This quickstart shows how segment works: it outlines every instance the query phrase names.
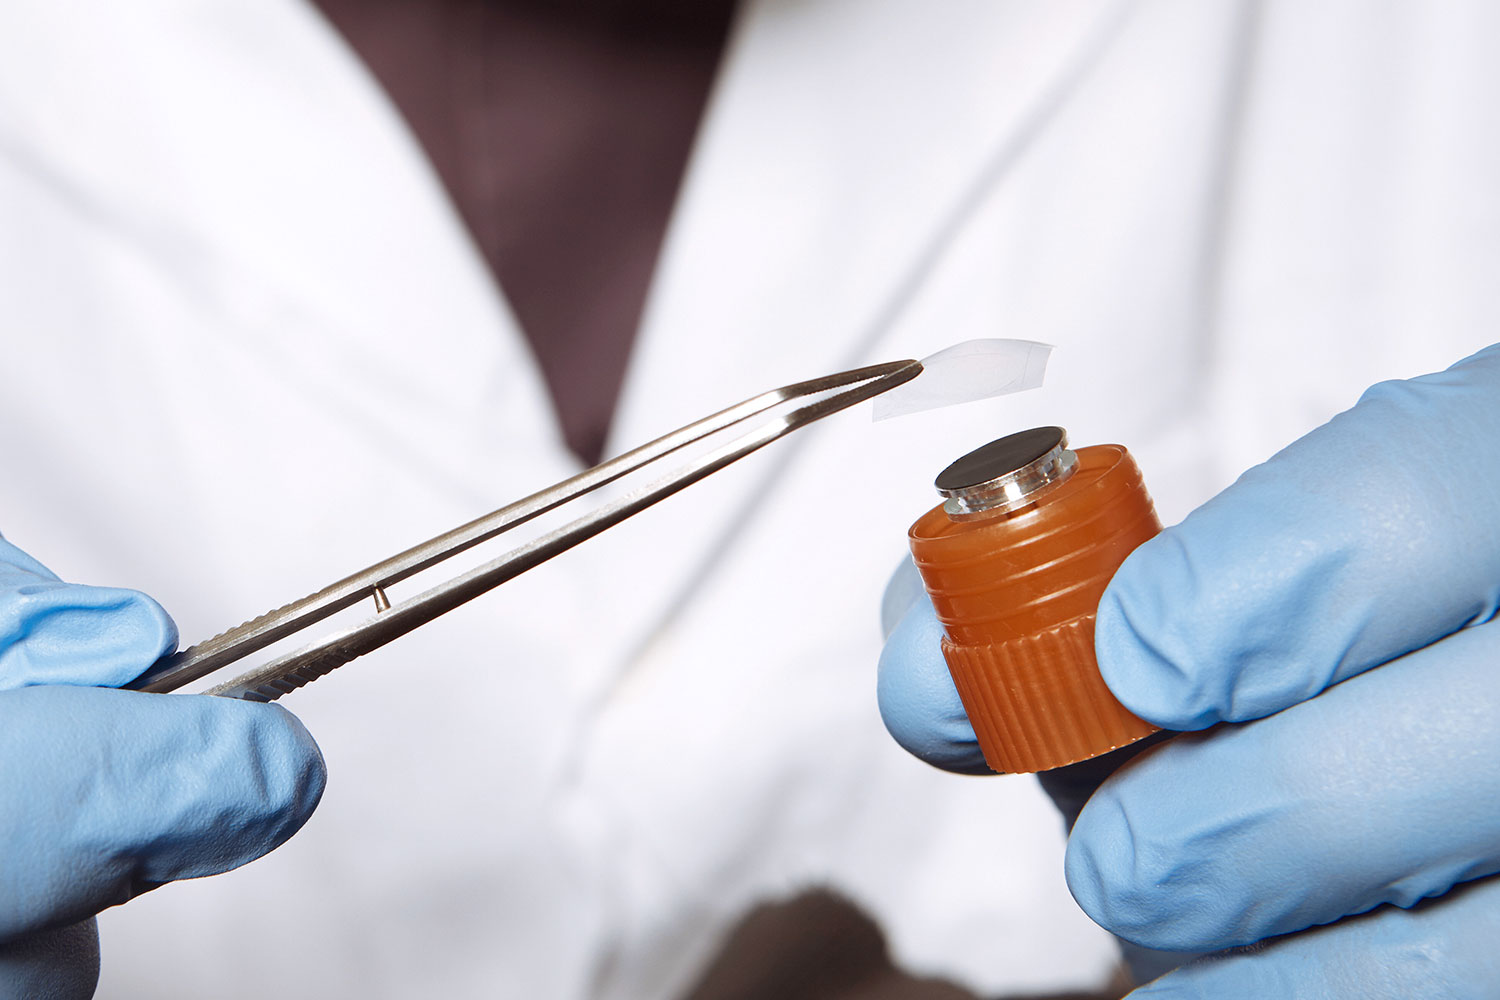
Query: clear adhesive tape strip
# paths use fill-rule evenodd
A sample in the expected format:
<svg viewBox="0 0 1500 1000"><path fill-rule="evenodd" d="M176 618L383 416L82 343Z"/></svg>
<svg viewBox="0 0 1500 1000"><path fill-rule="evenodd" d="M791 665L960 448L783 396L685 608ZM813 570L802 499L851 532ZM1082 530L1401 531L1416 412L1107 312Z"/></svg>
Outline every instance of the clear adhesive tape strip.
<svg viewBox="0 0 1500 1000"><path fill-rule="evenodd" d="M1052 347L1043 343L1013 339L979 339L962 342L944 349L922 360L923 371L920 376L874 399L873 420L882 420L927 410L1004 395L1038 387L1042 384Z"/></svg>

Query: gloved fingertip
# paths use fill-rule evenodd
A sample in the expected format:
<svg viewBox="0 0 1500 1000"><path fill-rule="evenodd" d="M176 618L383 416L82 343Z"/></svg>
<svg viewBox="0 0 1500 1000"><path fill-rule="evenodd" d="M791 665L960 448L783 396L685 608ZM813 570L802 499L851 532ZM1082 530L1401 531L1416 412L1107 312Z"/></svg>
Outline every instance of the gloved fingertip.
<svg viewBox="0 0 1500 1000"><path fill-rule="evenodd" d="M116 687L131 681L159 658L177 649L178 633L175 623L157 601L136 590L42 581L9 589L0 604L0 690L39 684L62 684Z"/></svg>
<svg viewBox="0 0 1500 1000"><path fill-rule="evenodd" d="M127 621L126 628L134 637L133 659L138 656L149 666L157 660L176 651L179 643L179 631L174 620L161 604L145 593L134 590L118 590L122 600L121 614ZM139 675L138 671L126 681Z"/></svg>
<svg viewBox="0 0 1500 1000"><path fill-rule="evenodd" d="M1241 922L1246 910L1234 888L1220 878L1227 868L1218 862L1219 841L1192 826L1191 809L1185 814L1162 804L1161 787L1142 788L1133 779L1159 767L1142 756L1100 787L1085 805L1070 833L1064 864L1065 881L1076 902L1093 921L1123 940L1153 951L1201 953L1243 943ZM1152 755L1157 759L1174 749L1169 743ZM1123 789L1121 779L1138 787Z"/></svg>
<svg viewBox="0 0 1500 1000"><path fill-rule="evenodd" d="M320 799L327 778L322 755L302 724L281 707L200 695L153 694L80 685L34 685L5 693L5 753L0 754L0 777L10 792L6 842L25 863L4 868L5 904L0 910L0 941L86 917L170 881L216 874L244 865L281 845L306 823Z"/></svg>
<svg viewBox="0 0 1500 1000"><path fill-rule="evenodd" d="M888 638L910 609L920 600L926 600L924 585L913 561L910 557L902 560L888 582L883 592L881 604L881 622L883 638Z"/></svg>
<svg viewBox="0 0 1500 1000"><path fill-rule="evenodd" d="M261 763L264 775L264 800L268 814L281 817L282 830L266 850L278 846L304 825L315 810L326 787L326 762L317 743L299 719L281 705L256 706L254 732L256 757Z"/></svg>
<svg viewBox="0 0 1500 1000"><path fill-rule="evenodd" d="M1075 820L1068 841L1064 865L1064 877L1070 893L1083 911L1097 924L1113 932L1110 883L1117 863L1116 854L1129 852L1128 827L1121 829L1117 817L1100 815L1107 810L1096 802L1087 837L1079 825L1082 814Z"/></svg>
<svg viewBox="0 0 1500 1000"><path fill-rule="evenodd" d="M1191 615L1195 585L1190 558L1171 528L1139 547L1121 566L1101 599L1095 622L1095 651L1100 672L1114 696L1137 716L1166 729L1182 731L1206 729L1223 719L1223 691L1233 683L1232 666L1192 654L1198 648L1182 617Z"/></svg>
<svg viewBox="0 0 1500 1000"><path fill-rule="evenodd" d="M968 774L990 774L943 657L941 646L943 629L926 597L913 603L889 636L880 658L877 681L877 697L883 721L896 742L918 758L941 769Z"/></svg>
<svg viewBox="0 0 1500 1000"><path fill-rule="evenodd" d="M160 796L155 815L173 819L160 825L178 832L172 838L141 847L151 861L137 873L137 881L159 882L215 874L247 864L282 845L308 821L319 803L326 784L326 766L319 747L299 719L280 706L204 696L145 696L191 702L198 713L190 735L183 731L167 751L171 756L152 765L159 774L152 779Z"/></svg>
<svg viewBox="0 0 1500 1000"><path fill-rule="evenodd" d="M1169 896L1157 890L1165 873L1157 872L1150 844L1139 838L1124 804L1102 787L1086 805L1074 825L1068 842L1064 867L1065 880L1074 899L1091 919L1120 938L1150 948L1171 948L1176 943L1159 940Z"/></svg>

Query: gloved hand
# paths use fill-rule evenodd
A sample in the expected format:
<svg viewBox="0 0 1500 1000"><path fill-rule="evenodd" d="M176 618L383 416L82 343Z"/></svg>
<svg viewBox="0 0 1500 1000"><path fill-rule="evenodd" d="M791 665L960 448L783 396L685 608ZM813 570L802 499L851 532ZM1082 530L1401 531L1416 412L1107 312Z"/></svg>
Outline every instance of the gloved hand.
<svg viewBox="0 0 1500 1000"><path fill-rule="evenodd" d="M1132 994L1140 998L1395 998L1500 996L1500 877L1500 764L1500 542L1500 350L1497 345L1433 376L1375 386L1353 408L1250 471L1221 495L1132 554L1111 583L1101 604L1095 638L1102 673L1112 690L1134 712L1169 729L1192 730L1135 757L1101 785L1078 816L1070 838L1065 869L1072 894L1094 919L1123 938L1151 948L1213 952L1261 942L1258 947L1197 959ZM891 635L881 665L881 711L902 745L942 766L971 767L978 757L942 665L931 608L917 600Z"/></svg>
<svg viewBox="0 0 1500 1000"><path fill-rule="evenodd" d="M249 862L281 844L306 822L321 794L326 776L318 748L295 718L277 706L209 697L146 694L113 689L131 680L176 645L176 627L157 604L138 592L63 583L37 562L0 537L0 997L90 997L97 981L99 954L93 914L171 880L219 873Z"/></svg>

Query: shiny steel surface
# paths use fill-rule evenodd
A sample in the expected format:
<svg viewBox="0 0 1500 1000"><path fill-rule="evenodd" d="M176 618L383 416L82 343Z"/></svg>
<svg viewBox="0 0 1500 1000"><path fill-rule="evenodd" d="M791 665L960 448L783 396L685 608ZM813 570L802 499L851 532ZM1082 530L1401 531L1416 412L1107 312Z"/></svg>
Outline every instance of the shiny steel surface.
<svg viewBox="0 0 1500 1000"><path fill-rule="evenodd" d="M170 692L363 601L372 599L377 614L357 625L336 632L209 690L210 694L269 702L408 632L591 537L794 430L909 381L922 371L920 362L908 360L865 367L775 389L718 412L534 494L413 547L314 593L164 658L129 686L136 690ZM740 428L745 432L684 462L668 474L531 541L410 598L391 603L385 588L624 476L649 467L681 449L713 436Z"/></svg>
<svg viewBox="0 0 1500 1000"><path fill-rule="evenodd" d="M953 520L964 520L1018 510L1035 502L1067 480L1077 468L1077 455L1067 448L1067 435L1061 427L1049 426L1022 431L993 441L959 458L940 473L935 482L938 492L945 497L944 510Z"/></svg>

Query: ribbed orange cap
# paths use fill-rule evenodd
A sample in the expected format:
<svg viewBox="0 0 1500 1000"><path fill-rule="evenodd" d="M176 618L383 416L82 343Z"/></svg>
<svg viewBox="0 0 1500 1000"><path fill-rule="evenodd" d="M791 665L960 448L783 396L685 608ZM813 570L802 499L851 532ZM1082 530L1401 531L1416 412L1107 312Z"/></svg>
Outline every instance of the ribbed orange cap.
<svg viewBox="0 0 1500 1000"><path fill-rule="evenodd" d="M1098 671L1093 644L1095 612L1106 584L1129 552L1161 529L1135 462L1122 446L1104 445L1077 450L1077 470L1032 506L991 517L952 518L940 504L913 524L909 539L916 564L947 634L942 646L945 657L988 764L996 771L1017 773L1045 770L1097 756L1145 737L1157 729L1129 712L1109 691Z"/></svg>

